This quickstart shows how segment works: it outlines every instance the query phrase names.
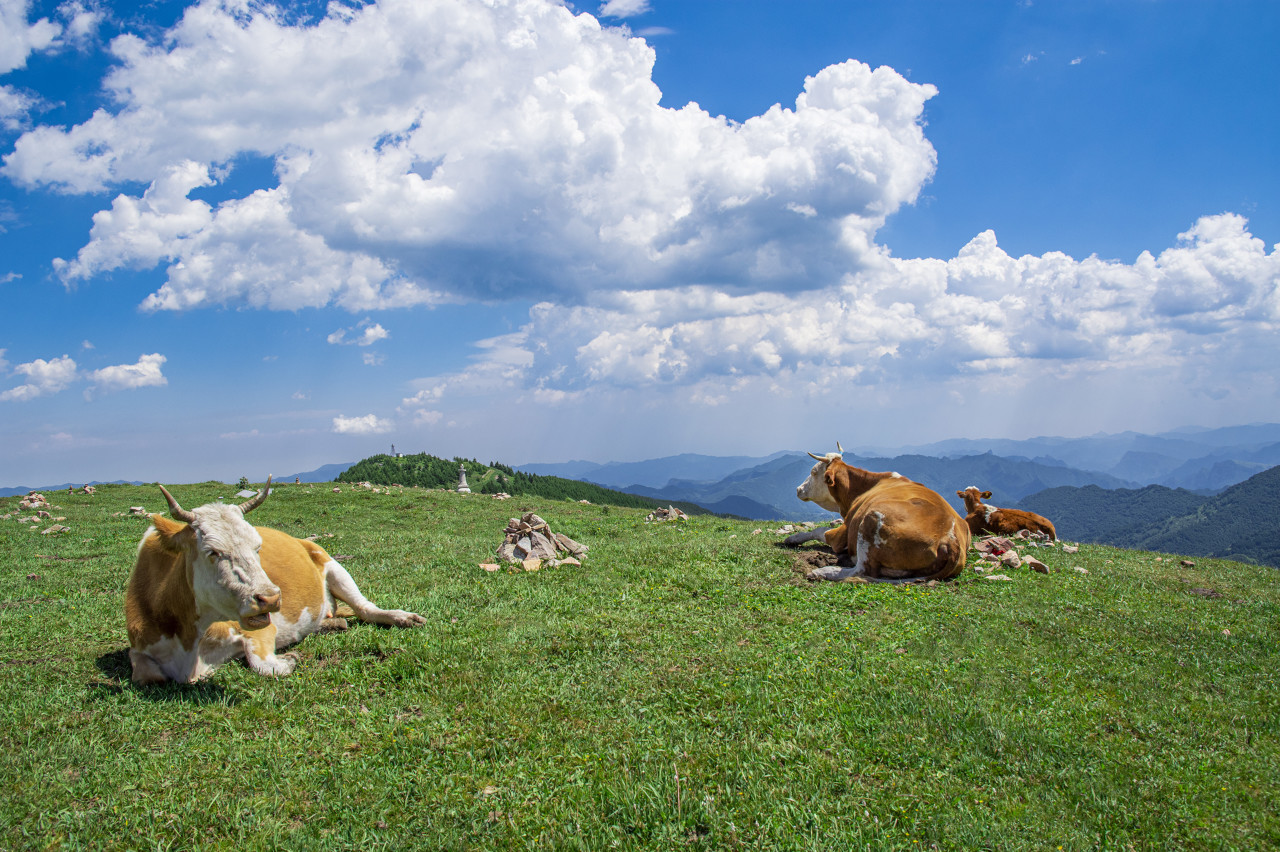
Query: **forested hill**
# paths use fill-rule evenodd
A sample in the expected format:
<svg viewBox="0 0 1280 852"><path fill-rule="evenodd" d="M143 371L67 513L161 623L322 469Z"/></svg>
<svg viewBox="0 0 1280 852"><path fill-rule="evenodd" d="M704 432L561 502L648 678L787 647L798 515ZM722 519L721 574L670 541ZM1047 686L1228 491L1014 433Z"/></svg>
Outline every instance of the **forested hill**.
<svg viewBox="0 0 1280 852"><path fill-rule="evenodd" d="M1196 495L1184 490L1152 486L1139 490L1061 487L1038 492L1022 500L1017 507L1032 510L1051 519L1063 539L1106 544L1128 548L1245 560L1280 568L1280 467L1274 467L1233 486L1213 498Z"/></svg>
<svg viewBox="0 0 1280 852"><path fill-rule="evenodd" d="M1092 484L1082 487L1064 486L1047 489L1030 495L1015 503L1011 500L1007 507L1029 510L1052 520L1059 536L1067 540L1091 543L1119 544L1168 519L1193 513L1210 498L1182 489L1175 489L1154 485L1139 489L1106 489Z"/></svg>
<svg viewBox="0 0 1280 852"><path fill-rule="evenodd" d="M1193 554L1239 560L1244 559L1280 568L1280 465L1251 477L1205 502L1193 512L1153 525L1126 545L1142 549Z"/></svg>
<svg viewBox="0 0 1280 852"><path fill-rule="evenodd" d="M383 485L394 485L454 489L458 483L460 466L465 466L468 484L473 493L488 494L506 493L516 496L535 496L551 499L586 500L592 503L637 508L654 508L673 504L689 514L710 514L707 510L690 503L662 501L616 491L586 482L522 472L500 462L481 463L474 459L455 458L448 460L424 454L395 456L381 454L369 457L352 465L336 477L335 481L348 483L367 482Z"/></svg>

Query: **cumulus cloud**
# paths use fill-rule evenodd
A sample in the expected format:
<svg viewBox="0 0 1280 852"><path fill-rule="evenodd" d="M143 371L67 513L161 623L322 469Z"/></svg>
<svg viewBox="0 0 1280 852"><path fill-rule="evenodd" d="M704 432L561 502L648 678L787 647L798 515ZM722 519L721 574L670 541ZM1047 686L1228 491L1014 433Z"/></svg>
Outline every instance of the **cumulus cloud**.
<svg viewBox="0 0 1280 852"><path fill-rule="evenodd" d="M75 361L66 355L51 360L37 359L27 363L15 365L14 372L26 376L28 381L21 385L0 393L0 401L24 401L59 392L64 389L77 378L77 370Z"/></svg>
<svg viewBox="0 0 1280 852"><path fill-rule="evenodd" d="M356 435L373 434L381 434L391 431L393 425L390 421L380 418L374 414L370 414L360 417L353 417L349 418L341 415L333 418L333 432L340 434L352 434Z"/></svg>
<svg viewBox="0 0 1280 852"><path fill-rule="evenodd" d="M940 382L956 376L1028 376L1179 363L1198 354L1209 335L1230 335L1242 341L1264 339L1280 325L1280 252L1249 234L1244 218L1225 214L1203 218L1157 257L1145 252L1130 264L1090 257L1079 261L1059 252L1013 257L1000 248L993 232L980 233L951 260L886 258L879 267L848 275L838 286L810 293L729 295L707 287L602 294L587 305L538 304L520 332L484 342L476 363L463 373L421 380L419 394L401 401L401 410L432 409L461 388L572 394L606 386L621 389L673 386L696 388L695 400L718 405L746 379L804 385L821 394L840 386Z"/></svg>
<svg viewBox="0 0 1280 852"><path fill-rule="evenodd" d="M0 0L0 75L25 67L30 54L71 46L83 46L93 38L103 17L102 13L74 0L61 4L55 12L64 23L57 23L43 17L30 22L31 6L30 0ZM0 86L0 127L12 131L22 128L29 112L41 104L41 100L28 92L9 86Z"/></svg>
<svg viewBox="0 0 1280 852"><path fill-rule="evenodd" d="M61 27L43 17L32 23L28 20L31 4L28 0L0 0L0 75L24 67L31 53L49 49L62 31Z"/></svg>
<svg viewBox="0 0 1280 852"><path fill-rule="evenodd" d="M167 282L143 304L147 309L181 309L221 303L284 309L337 304L352 310L519 296L533 288L562 301L584 301L589 293L625 286L655 289L702 285L788 293L828 286L848 270L876 260L875 232L889 214L913 200L934 171L935 155L921 128L923 106L937 90L850 60L807 77L793 106L777 106L739 125L693 105L665 109L651 75L655 52L643 41L549 0L443 1L386 0L354 9L334 4L321 22L300 27L257 7L211 1L196 5L156 44L128 34L111 42L118 65L104 82L116 105L71 128L40 126L22 135L4 161L3 174L21 185L91 193L134 181L148 186L141 196L123 194L96 217L88 244L55 268L68 283L120 268L167 267ZM191 191L216 181L242 155L272 158L278 184L214 205L190 198Z"/></svg>
<svg viewBox="0 0 1280 852"><path fill-rule="evenodd" d="M114 391L167 385L167 380L160 369L167 359L159 353L141 355L137 363L111 366L88 372L81 372L73 359L66 355L50 360L38 359L13 366L13 372L27 377L26 383L0 393L0 401L24 401L60 392L76 381L88 381L91 385L85 394L88 399L97 391ZM6 366L4 359L0 358L0 370Z"/></svg>
<svg viewBox="0 0 1280 852"><path fill-rule="evenodd" d="M167 358L159 353L141 355L136 364L111 366L90 372L86 378L93 383L95 388L109 391L161 386L167 385L167 380L161 369Z"/></svg>
<svg viewBox="0 0 1280 852"><path fill-rule="evenodd" d="M604 17L624 18L633 17L650 11L650 5L648 0L608 0L600 6L600 15Z"/></svg>
<svg viewBox="0 0 1280 852"><path fill-rule="evenodd" d="M389 332L378 323L377 324L366 318L353 328L343 328L337 330L326 337L326 341L331 344L340 344L364 346L368 346L385 339L390 336ZM348 333L358 335L348 340Z"/></svg>

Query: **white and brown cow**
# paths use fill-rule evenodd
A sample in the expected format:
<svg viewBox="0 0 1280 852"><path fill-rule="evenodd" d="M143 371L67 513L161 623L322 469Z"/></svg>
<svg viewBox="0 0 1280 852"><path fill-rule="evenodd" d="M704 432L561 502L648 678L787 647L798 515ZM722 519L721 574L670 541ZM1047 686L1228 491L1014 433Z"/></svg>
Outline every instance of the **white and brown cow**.
<svg viewBox="0 0 1280 852"><path fill-rule="evenodd" d="M156 513L138 548L136 563L127 589L125 608L134 683L194 682L208 675L217 665L242 656L258 674L283 676L294 672L298 655L275 653L323 627L341 627L346 623L334 617L334 599L347 603L362 620L407 628L425 624L423 617L407 611L380 609L362 595L348 572L316 544L273 529L251 525L243 517L263 502L270 490L270 480L260 493L241 505L209 504L185 511L165 488L161 487L175 521Z"/></svg>
<svg viewBox="0 0 1280 852"><path fill-rule="evenodd" d="M839 452L820 456L809 454L816 461L807 479L797 489L797 496L841 515L844 523L824 533L825 540L841 559L842 564L814 570L812 578L842 580L856 577L891 582L953 578L963 571L970 539L969 529L962 518L937 492L895 473L874 473L845 464Z"/></svg>
<svg viewBox="0 0 1280 852"><path fill-rule="evenodd" d="M992 491L981 491L975 486L970 486L964 490L955 492L964 500L966 511L966 522L973 536L988 533L1003 535L1010 535L1024 529L1029 531L1047 534L1051 540L1056 540L1056 531L1054 525L1047 519L1033 512L1010 509L1001 509L982 502L992 496Z"/></svg>

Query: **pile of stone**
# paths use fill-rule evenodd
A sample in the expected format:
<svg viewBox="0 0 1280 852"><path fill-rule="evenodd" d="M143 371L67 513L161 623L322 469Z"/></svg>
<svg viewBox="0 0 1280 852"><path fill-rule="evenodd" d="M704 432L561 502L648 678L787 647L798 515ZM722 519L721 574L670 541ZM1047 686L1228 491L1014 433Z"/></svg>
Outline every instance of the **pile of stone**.
<svg viewBox="0 0 1280 852"><path fill-rule="evenodd" d="M1046 564L1032 556L1020 554L1016 548L1028 548L1053 547L1060 543L1050 539L1045 533L1020 530L1012 536L987 536L974 539L971 546L979 554L977 562L973 566L974 571L990 580L1011 580L1009 576L992 572L999 568L1008 569L1026 568L1039 573L1047 574L1051 571ZM1079 550L1078 546L1062 544L1063 552L1075 554ZM1088 570L1081 567L1072 567L1075 572L1087 574Z"/></svg>
<svg viewBox="0 0 1280 852"><path fill-rule="evenodd" d="M536 571L543 567L553 567L559 565L582 565L578 558L585 556L589 546L579 543L562 534L553 532L546 521L530 511L520 518L511 518L504 532L504 541L497 551L497 558L515 570ZM480 567L489 571L498 571L502 566L496 563L483 563Z"/></svg>
<svg viewBox="0 0 1280 852"><path fill-rule="evenodd" d="M646 518L646 522L658 522L676 520L688 520L688 515L674 506L670 506L666 508L660 508L649 514Z"/></svg>
<svg viewBox="0 0 1280 852"><path fill-rule="evenodd" d="M46 498L40 493L32 490L28 495L19 502L20 509L30 510L41 509L47 509L49 505Z"/></svg>

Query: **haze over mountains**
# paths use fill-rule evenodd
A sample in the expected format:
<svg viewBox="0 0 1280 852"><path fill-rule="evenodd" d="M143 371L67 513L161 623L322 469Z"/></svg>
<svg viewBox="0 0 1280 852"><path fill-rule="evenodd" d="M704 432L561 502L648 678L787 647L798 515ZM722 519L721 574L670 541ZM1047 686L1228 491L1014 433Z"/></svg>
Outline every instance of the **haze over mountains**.
<svg viewBox="0 0 1280 852"><path fill-rule="evenodd" d="M957 439L897 449L869 448L846 451L846 461L871 470L894 470L929 486L961 505L953 492L972 483L995 492L994 500L1007 506L1047 488L1094 485L1104 489L1138 489L1148 485L1182 488L1204 495L1213 494L1280 463L1280 424L1258 424L1216 429L1181 429L1156 435L1131 432L1074 438L1043 437L1024 440L990 439ZM581 479L616 489L659 499L691 501L711 510L764 520L813 520L830 518L830 513L796 500L795 489L813 463L804 451L788 451L761 457L720 457L686 454L636 462L599 464L580 461L518 466L527 472ZM833 447L812 449L817 454Z"/></svg>

